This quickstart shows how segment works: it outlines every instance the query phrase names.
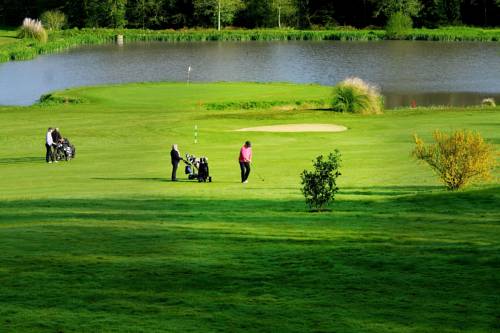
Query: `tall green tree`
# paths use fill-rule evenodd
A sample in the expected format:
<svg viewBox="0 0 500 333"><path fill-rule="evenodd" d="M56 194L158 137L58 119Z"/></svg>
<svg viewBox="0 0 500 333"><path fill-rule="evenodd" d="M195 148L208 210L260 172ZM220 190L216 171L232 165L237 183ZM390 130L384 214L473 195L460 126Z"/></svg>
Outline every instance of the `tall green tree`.
<svg viewBox="0 0 500 333"><path fill-rule="evenodd" d="M276 27L275 15L275 11L272 5L272 1L268 0L245 0L245 8L238 15L238 22L244 26L249 28L264 27Z"/></svg>
<svg viewBox="0 0 500 333"><path fill-rule="evenodd" d="M292 25L291 22L294 21L298 11L297 3L296 0L271 0L271 8L276 15L276 24L280 29L284 23L288 25Z"/></svg>
<svg viewBox="0 0 500 333"><path fill-rule="evenodd" d="M462 0L439 0L438 3L439 3L440 11L442 14L441 18L445 23L450 24L457 24L461 22L461 6Z"/></svg>
<svg viewBox="0 0 500 333"><path fill-rule="evenodd" d="M139 26L143 28L160 27L164 20L164 7L165 3L164 0L129 0L129 4L127 17L129 22L131 26Z"/></svg>
<svg viewBox="0 0 500 333"><path fill-rule="evenodd" d="M395 38L399 38L410 30L413 25L412 17L416 16L420 13L422 6L419 0L382 0L378 9L377 15L383 14L387 18L386 29L387 36L392 39Z"/></svg>
<svg viewBox="0 0 500 333"><path fill-rule="evenodd" d="M194 9L195 17L198 18L199 22L206 25L210 23L217 26L218 30L220 30L222 26L228 24L232 24L235 17L236 13L244 8L244 4L242 0L193 0Z"/></svg>
<svg viewBox="0 0 500 333"><path fill-rule="evenodd" d="M108 17L110 23L107 25L116 28L123 28L127 23L125 16L126 10L127 0L106 0L107 17Z"/></svg>
<svg viewBox="0 0 500 333"><path fill-rule="evenodd" d="M382 0L379 4L378 10L377 11L377 15L384 14L387 18L396 13L401 13L407 16L414 17L418 15L422 7L422 6L419 0Z"/></svg>
<svg viewBox="0 0 500 333"><path fill-rule="evenodd" d="M314 25L327 26L337 23L335 19L335 9L337 5L338 5L336 1L310 0L295 0L295 5L297 10L297 14L298 24L301 28L308 28Z"/></svg>
<svg viewBox="0 0 500 333"><path fill-rule="evenodd" d="M106 27L121 28L125 26L127 22L125 17L126 11L127 0L83 0L82 5L83 15L85 15L85 26L90 27Z"/></svg>

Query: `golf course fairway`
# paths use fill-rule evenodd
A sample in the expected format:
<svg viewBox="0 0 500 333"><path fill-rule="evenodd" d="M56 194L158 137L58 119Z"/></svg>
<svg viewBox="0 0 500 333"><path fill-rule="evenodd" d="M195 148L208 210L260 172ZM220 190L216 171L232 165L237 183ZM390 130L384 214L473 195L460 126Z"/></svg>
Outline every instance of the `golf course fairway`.
<svg viewBox="0 0 500 333"><path fill-rule="evenodd" d="M305 107L312 101L329 100L332 88L314 85L231 83L201 84L171 83L143 83L79 88L54 93L53 101L27 107L0 107L0 332L442 332L498 332L500 328L500 190L498 167L491 183L474 185L457 192L447 192L430 169L411 157L414 132L429 142L434 130L475 129L498 150L500 143L500 108L426 108L391 110L377 116L341 114L316 107ZM300 172L311 168L314 157L340 149L343 161L338 184L340 191L327 212L309 213L300 190ZM182 153L208 157L213 183L188 182L179 167L179 182L170 182L170 148L175 142ZM76 146L76 158L70 162L44 163L46 128L55 127ZM244 132L236 130L269 125L329 124L347 127L341 132ZM239 183L238 151L246 140L252 141L254 162L248 185ZM198 143L194 143L196 125Z"/></svg>

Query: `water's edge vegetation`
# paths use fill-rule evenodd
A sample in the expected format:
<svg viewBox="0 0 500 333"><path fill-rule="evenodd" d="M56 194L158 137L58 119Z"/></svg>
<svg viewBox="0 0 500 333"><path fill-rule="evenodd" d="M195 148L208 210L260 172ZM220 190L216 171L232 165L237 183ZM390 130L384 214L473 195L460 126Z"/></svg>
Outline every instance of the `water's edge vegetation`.
<svg viewBox="0 0 500 333"><path fill-rule="evenodd" d="M236 41L323 41L327 40L348 41L377 41L391 39L384 30L364 30L351 29L317 30L267 29L244 30L240 29L219 31L215 30L152 30L130 29L71 29L50 32L48 42L42 43L29 39L19 39L15 42L0 46L0 62L5 62L13 60L27 60L32 59L39 55L59 52L82 45L96 45L114 42L117 35L123 35L125 42L151 41L172 42ZM488 29L461 27L451 27L436 29L411 29L406 33L398 36L397 40L426 41L466 42L472 41L489 42L500 42L500 28Z"/></svg>

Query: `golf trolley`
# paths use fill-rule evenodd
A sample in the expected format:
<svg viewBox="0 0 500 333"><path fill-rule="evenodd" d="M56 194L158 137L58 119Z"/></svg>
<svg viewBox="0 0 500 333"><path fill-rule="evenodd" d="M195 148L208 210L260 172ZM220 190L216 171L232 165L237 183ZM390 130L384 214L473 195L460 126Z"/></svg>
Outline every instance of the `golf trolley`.
<svg viewBox="0 0 500 333"><path fill-rule="evenodd" d="M189 180L198 180L198 182L212 182L212 178L209 173L208 158L204 157L197 158L194 155L186 154L186 159L183 160L186 165L185 168L185 173L188 177Z"/></svg>
<svg viewBox="0 0 500 333"><path fill-rule="evenodd" d="M76 150L75 146L71 144L69 140L66 138L64 138L55 144L55 148L54 157L56 161L61 161L63 160L68 161L73 158L74 158L76 154Z"/></svg>

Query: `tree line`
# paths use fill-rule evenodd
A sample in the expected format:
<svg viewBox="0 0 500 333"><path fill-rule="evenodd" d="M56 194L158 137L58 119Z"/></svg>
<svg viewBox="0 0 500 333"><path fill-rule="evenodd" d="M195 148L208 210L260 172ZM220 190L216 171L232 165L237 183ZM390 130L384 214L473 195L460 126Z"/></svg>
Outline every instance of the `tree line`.
<svg viewBox="0 0 500 333"><path fill-rule="evenodd" d="M59 10L67 16L67 27L120 27L157 29L202 27L207 28L230 26L246 28L263 28L288 27L309 29L314 28L329 28L337 26L370 27L382 27L392 13L398 12L411 17L415 26L432 28L441 26L458 25L489 26L500 26L500 0L351 0L347 1L325 0L0 0L0 24L6 26L18 26L25 17L37 18L46 10Z"/></svg>

